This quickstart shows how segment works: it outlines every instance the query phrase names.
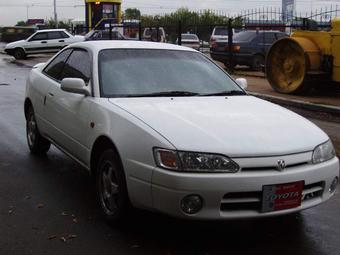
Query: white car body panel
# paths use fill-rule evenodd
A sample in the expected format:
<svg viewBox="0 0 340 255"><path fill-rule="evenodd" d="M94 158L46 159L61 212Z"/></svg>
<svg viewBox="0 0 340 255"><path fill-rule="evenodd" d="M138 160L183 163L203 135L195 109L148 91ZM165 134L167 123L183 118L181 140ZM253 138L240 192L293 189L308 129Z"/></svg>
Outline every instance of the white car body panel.
<svg viewBox="0 0 340 255"><path fill-rule="evenodd" d="M88 50L93 58L91 87L93 93L87 97L62 91L58 88L58 83L42 73L45 64L36 65L29 75L26 91L26 99L31 101L37 118L37 124L42 135L53 142L66 153L90 170L92 148L99 137L107 137L114 143L122 162L126 178L130 201L136 207L159 211L177 217L207 219L219 219L261 217L284 214L314 206L329 199L333 194L328 191L333 178L339 176L339 162L336 157L320 164L311 164L312 151L315 147L329 139L327 135L313 124L298 115L278 106L250 96L210 97L183 97L139 98L101 98L98 79L98 54L100 50L109 48L182 50L196 52L191 49L170 44L128 41L98 41L74 44L70 46ZM221 205L233 202L224 198L225 194L236 192L261 192L263 185L288 183L303 180L305 183L305 194L319 188L318 183L323 183L322 193L305 201L297 208L267 213L252 210L234 211L222 211ZM153 151L155 147L173 150L184 150L224 154L231 157L242 169L236 173L185 173L166 170L156 166ZM179 210L181 199L188 194L198 194L204 199L204 207L198 214L188 215ZM286 161L287 169L281 172L276 169L277 163L281 158ZM49 85L55 84L52 91ZM49 93L53 94L52 98L47 97ZM311 188L307 185L317 185Z"/></svg>
<svg viewBox="0 0 340 255"><path fill-rule="evenodd" d="M64 29L47 29L45 30L40 30L35 33L25 40L16 41L8 44L5 47L5 51L13 50L17 48L20 48L24 50L26 54L46 53L53 52L58 52L60 49L73 43L81 42L85 40L83 36L74 36ZM66 33L69 37L67 38L51 39L32 41L29 40L37 34L43 32L62 32Z"/></svg>
<svg viewBox="0 0 340 255"><path fill-rule="evenodd" d="M251 96L232 96L227 98L223 97L167 98L160 98L110 99L111 102L125 109L145 122L175 144L178 150L220 153L233 157L238 157L282 155L314 150L316 145L328 141L328 136L309 121L290 111L268 102Z"/></svg>

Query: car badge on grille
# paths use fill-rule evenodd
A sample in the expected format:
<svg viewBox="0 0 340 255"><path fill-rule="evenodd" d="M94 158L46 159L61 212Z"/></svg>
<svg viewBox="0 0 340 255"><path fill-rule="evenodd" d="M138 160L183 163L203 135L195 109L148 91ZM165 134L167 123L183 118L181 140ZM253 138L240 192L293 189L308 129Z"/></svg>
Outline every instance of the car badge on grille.
<svg viewBox="0 0 340 255"><path fill-rule="evenodd" d="M281 159L277 161L277 168L279 171L283 171L285 169L286 165L284 160Z"/></svg>

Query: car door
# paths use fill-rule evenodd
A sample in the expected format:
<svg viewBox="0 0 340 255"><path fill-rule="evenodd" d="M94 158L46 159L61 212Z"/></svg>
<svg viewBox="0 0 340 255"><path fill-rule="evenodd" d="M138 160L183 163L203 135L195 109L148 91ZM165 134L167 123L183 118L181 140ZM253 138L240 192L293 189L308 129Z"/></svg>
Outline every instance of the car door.
<svg viewBox="0 0 340 255"><path fill-rule="evenodd" d="M61 31L52 31L47 33L48 37L48 41L49 49L50 52L57 52L62 49L65 45L65 40L60 32Z"/></svg>
<svg viewBox="0 0 340 255"><path fill-rule="evenodd" d="M60 35L60 36L59 40L58 40L62 47L68 46L70 44L75 42L75 38L74 36L70 34L65 32L66 31L59 31Z"/></svg>
<svg viewBox="0 0 340 255"><path fill-rule="evenodd" d="M50 85L49 100L46 110L48 114L48 118L55 131L52 138L55 142L58 145L82 162L85 162L86 151L85 140L86 130L89 128L88 117L90 102L90 98L83 95L62 91L60 87L60 82ZM84 80L87 86L91 87L91 59L90 55L86 50L80 49L74 49L67 60L61 73L60 80L64 78L80 78Z"/></svg>
<svg viewBox="0 0 340 255"><path fill-rule="evenodd" d="M37 33L27 40L26 44L24 46L26 53L33 53L44 52L48 52L48 46L49 48L48 41L48 36L47 32L37 32Z"/></svg>
<svg viewBox="0 0 340 255"><path fill-rule="evenodd" d="M53 95L50 89L60 84L60 78L65 64L73 49L66 49L58 54L43 70L39 78L35 80L34 86L38 87L37 90L39 93L38 100L36 100L35 111L37 115L41 122L41 125L39 122L39 128L41 132L50 137L55 137L56 131L51 123L50 118L50 113L49 111L51 100L50 100Z"/></svg>

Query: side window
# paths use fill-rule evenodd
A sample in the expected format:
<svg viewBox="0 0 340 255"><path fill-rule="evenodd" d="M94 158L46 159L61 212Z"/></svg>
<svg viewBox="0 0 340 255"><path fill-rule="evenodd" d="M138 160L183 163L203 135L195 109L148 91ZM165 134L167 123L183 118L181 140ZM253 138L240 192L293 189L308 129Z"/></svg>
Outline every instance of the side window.
<svg viewBox="0 0 340 255"><path fill-rule="evenodd" d="M277 40L283 38L288 36L284 33L278 33L277 32L276 37Z"/></svg>
<svg viewBox="0 0 340 255"><path fill-rule="evenodd" d="M69 38L69 34L68 36L64 31L59 32L61 33L63 39L64 38Z"/></svg>
<svg viewBox="0 0 340 255"><path fill-rule="evenodd" d="M74 50L69 58L66 63L61 76L61 79L66 78L79 78L83 79L86 83L88 83L91 77L91 61L90 56L88 52L84 50L83 50L78 49Z"/></svg>
<svg viewBox="0 0 340 255"><path fill-rule="evenodd" d="M48 39L51 40L55 39L59 39L63 38L60 32L58 31L54 31L56 32L48 32Z"/></svg>
<svg viewBox="0 0 340 255"><path fill-rule="evenodd" d="M264 43L264 34L262 33L258 33L255 37L251 42L254 43L258 44L259 43Z"/></svg>
<svg viewBox="0 0 340 255"><path fill-rule="evenodd" d="M268 32L269 33L265 33L265 43L267 44L271 44L276 41L275 35L274 33Z"/></svg>
<svg viewBox="0 0 340 255"><path fill-rule="evenodd" d="M34 41L47 40L48 39L47 34L46 32L40 32L42 33L38 33L30 39L30 41Z"/></svg>
<svg viewBox="0 0 340 255"><path fill-rule="evenodd" d="M67 49L62 52L46 67L43 71L44 73L53 78L57 80L60 80L60 76L63 69L66 61L72 51L72 49Z"/></svg>

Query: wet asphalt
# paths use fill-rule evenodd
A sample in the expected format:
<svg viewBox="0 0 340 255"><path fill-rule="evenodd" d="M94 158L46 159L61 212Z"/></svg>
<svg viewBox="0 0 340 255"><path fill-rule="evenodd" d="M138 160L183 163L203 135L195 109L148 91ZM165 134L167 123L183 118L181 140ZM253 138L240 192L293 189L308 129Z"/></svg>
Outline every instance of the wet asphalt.
<svg viewBox="0 0 340 255"><path fill-rule="evenodd" d="M0 254L16 254L20 255L33 254L160 254L168 255L175 254L198 254L202 255L219 254L275 254L336 255L340 254L340 202L339 189L332 199L321 205L293 216L255 220L232 221L222 222L198 222L182 221L153 213L135 210L126 221L117 226L108 225L101 217L96 205L91 179L85 170L53 147L43 159L30 154L26 143L23 107L26 78L32 66L44 58L33 57L19 63L7 56L0 54ZM316 124L338 140L340 124L316 120Z"/></svg>

